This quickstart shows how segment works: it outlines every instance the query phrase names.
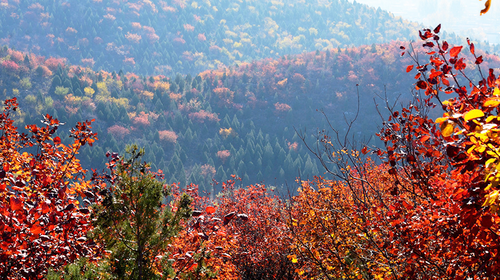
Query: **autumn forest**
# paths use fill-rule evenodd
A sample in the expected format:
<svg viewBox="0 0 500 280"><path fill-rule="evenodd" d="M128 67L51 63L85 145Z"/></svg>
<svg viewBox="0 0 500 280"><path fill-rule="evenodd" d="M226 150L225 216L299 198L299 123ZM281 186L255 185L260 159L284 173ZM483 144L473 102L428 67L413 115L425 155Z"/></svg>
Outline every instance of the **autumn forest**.
<svg viewBox="0 0 500 280"><path fill-rule="evenodd" d="M0 0L0 226L0 279L500 279L500 116L500 67L499 46L471 40L446 31L446 26L425 27L382 10L346 0L284 1L256 0L82 0L78 1ZM487 0L485 9L476 13L487 13L491 0Z"/></svg>

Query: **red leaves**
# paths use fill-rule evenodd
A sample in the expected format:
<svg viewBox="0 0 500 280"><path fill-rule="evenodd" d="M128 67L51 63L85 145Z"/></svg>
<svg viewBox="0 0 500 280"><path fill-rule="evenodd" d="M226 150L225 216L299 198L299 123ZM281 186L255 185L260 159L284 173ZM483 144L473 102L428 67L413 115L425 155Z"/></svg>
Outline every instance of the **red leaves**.
<svg viewBox="0 0 500 280"><path fill-rule="evenodd" d="M431 32L430 29L423 29L424 33L423 34L421 30L419 30L419 35L421 39L425 41L426 40L433 37L434 36Z"/></svg>
<svg viewBox="0 0 500 280"><path fill-rule="evenodd" d="M483 58L484 57L480 56L476 58L475 63L476 64L478 65L482 63L483 62Z"/></svg>
<svg viewBox="0 0 500 280"><path fill-rule="evenodd" d="M413 69L414 65L409 65L408 67L407 65L406 71L407 73L411 71Z"/></svg>
<svg viewBox="0 0 500 280"><path fill-rule="evenodd" d="M223 192L213 201L197 196L197 186L192 185L188 188L195 190L189 193L193 198L196 209L204 209L204 212L213 212L204 216L200 214L191 220L173 243L175 247L174 252L179 252L179 256L183 256L181 252L191 251L199 255L210 251L210 259L205 259L207 266L220 267L217 272L220 279L239 279L243 278L237 271L257 271L263 275L280 275L288 264L283 262L283 257L287 255L288 245L285 241L289 239L285 224L286 219L282 218L280 212L284 207L279 198L271 196L263 184L235 189L235 182L238 178L234 177L223 184ZM173 267L179 269L185 267L186 260L176 260ZM206 210L212 204L216 204L218 209ZM288 275L293 275L295 269L290 266ZM194 242L193 236L196 236L196 242Z"/></svg>
<svg viewBox="0 0 500 280"><path fill-rule="evenodd" d="M187 268L188 271L192 271L195 270L198 265L198 263L194 262L196 263L194 263Z"/></svg>
<svg viewBox="0 0 500 280"><path fill-rule="evenodd" d="M215 207L209 206L205 208L205 210L207 214L212 214L216 212L216 211Z"/></svg>
<svg viewBox="0 0 500 280"><path fill-rule="evenodd" d="M433 32L427 29L420 33L430 60L424 64L419 63L416 55L412 57L419 72L416 77L416 88L425 90L426 96L416 95L410 106L402 110L408 114L388 119L379 135L385 144L385 152L379 153L387 169L386 173L390 173L396 182L383 181L376 191L382 197L379 202L370 200L370 205L384 205L384 207L373 206L377 211L376 215L364 209L355 213L361 215L358 219L370 221L367 232L387 233L379 243L385 251L397 253L398 258L404 256L400 266L395 265L403 278L465 278L469 275L480 275L485 278L494 277L500 273L498 260L491 261L490 253L481 253L475 250L475 244L481 244L481 252L496 250L500 243L495 233L500 229L498 194L498 158L495 152L499 144L494 133L499 125L497 109L499 92L497 88L500 81L491 68L487 79L476 80L466 72L466 60L473 61L477 64L483 63L483 56L476 56L474 43L467 41L471 55L461 54L462 46L450 47L445 41L441 44ZM435 121L426 114L437 102L445 113ZM381 182L379 174L375 180L368 180L369 174L355 173L356 177L375 186ZM440 272L429 272L434 269L427 261L436 263ZM361 200L363 196L354 191L352 195ZM390 259L391 265L398 263L400 259ZM369 262L378 262L377 258L370 256ZM357 186L354 180L349 182L349 187ZM448 97L442 93L457 93ZM341 202L336 200L328 205L334 205ZM392 129L401 124L401 130ZM412 263L412 268L408 268L407 263ZM431 244L440 244L436 248ZM414 248L419 250L417 255Z"/></svg>
<svg viewBox="0 0 500 280"><path fill-rule="evenodd" d="M450 56L451 57L453 58L458 56L458 55L461 51L463 47L461 46L457 46L453 47L449 52Z"/></svg>
<svg viewBox="0 0 500 280"><path fill-rule="evenodd" d="M491 215L487 214L483 216L482 216L480 220L480 223L482 227L489 229L493 226L494 222L493 221L493 217Z"/></svg>
<svg viewBox="0 0 500 280"><path fill-rule="evenodd" d="M432 42L425 42L427 43L423 44L423 47L427 47L430 48L434 47L434 43Z"/></svg>
<svg viewBox="0 0 500 280"><path fill-rule="evenodd" d="M420 142L423 143L424 143L431 138L430 137L429 135L424 135L424 136L420 138Z"/></svg>
<svg viewBox="0 0 500 280"><path fill-rule="evenodd" d="M431 72L430 76L429 74L429 79L433 79L439 76L443 75L444 74L440 71L432 71L433 70L435 69L432 69Z"/></svg>
<svg viewBox="0 0 500 280"><path fill-rule="evenodd" d="M68 204L63 210L64 211L70 211L74 209L75 209L75 205L71 203L72 204Z"/></svg>
<svg viewBox="0 0 500 280"><path fill-rule="evenodd" d="M30 232L35 235L38 235L42 233L43 232L43 228L39 223L35 223L37 224L32 225L30 229Z"/></svg>
<svg viewBox="0 0 500 280"><path fill-rule="evenodd" d="M487 79L488 85L490 87L494 87L495 83L496 77L494 73L494 70L493 69L489 69L489 75Z"/></svg>
<svg viewBox="0 0 500 280"><path fill-rule="evenodd" d="M19 199L15 197L11 196L10 199L10 204L11 210L15 211L23 209L23 204L20 199Z"/></svg>
<svg viewBox="0 0 500 280"><path fill-rule="evenodd" d="M57 269L82 256L92 256L97 245L89 241L77 242L90 230L89 210L80 211L79 206L94 201L97 197L84 199L74 194L82 193L82 189L93 184L84 182L83 170L73 154L75 148L76 154L81 146L75 145L70 148L61 143L60 137L54 135L61 123L49 115L44 116L42 126L26 125L29 135L19 133L9 117L9 113L17 108L16 99L6 100L5 110L0 116L0 133L6 137L0 137L0 157L2 161L0 172L0 229L3 234L0 253L0 271L5 278L33 279L41 277L51 268ZM96 136L88 129L72 135L76 144L82 141L92 142ZM33 145L43 147L38 154L29 154ZM59 238L64 230L66 238ZM10 221L8 224L2 221ZM13 254L21 251L25 252Z"/></svg>
<svg viewBox="0 0 500 280"><path fill-rule="evenodd" d="M460 58L460 59L457 60L459 61L456 61L454 68L457 70L461 71L465 69L466 68L466 64L464 62L464 58Z"/></svg>
<svg viewBox="0 0 500 280"><path fill-rule="evenodd" d="M441 47L441 48L443 51L447 51L449 47L449 44L445 41L444 41Z"/></svg>
<svg viewBox="0 0 500 280"><path fill-rule="evenodd" d="M441 28L441 24L440 24L433 30L434 32L434 33L438 34L439 33Z"/></svg>
<svg viewBox="0 0 500 280"><path fill-rule="evenodd" d="M417 89L423 89L423 90L427 89L428 85L426 84L428 83L422 80L419 80L416 85L417 87Z"/></svg>

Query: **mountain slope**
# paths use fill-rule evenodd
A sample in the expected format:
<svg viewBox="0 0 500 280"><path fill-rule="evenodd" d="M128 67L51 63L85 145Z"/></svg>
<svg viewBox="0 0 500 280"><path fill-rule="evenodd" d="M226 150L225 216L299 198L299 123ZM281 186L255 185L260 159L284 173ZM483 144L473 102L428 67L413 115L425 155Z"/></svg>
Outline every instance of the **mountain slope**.
<svg viewBox="0 0 500 280"><path fill-rule="evenodd" d="M129 1L93 0L69 1L29 0L25 1L5 0L0 3L0 45L5 45L40 55L67 58L71 64L81 64L108 71L134 72L138 74L160 74L171 75L177 73L192 74L226 65L267 58L277 58L283 55L367 44L389 42L393 40L410 40L416 37L417 25L393 17L389 13L345 0L289 1L262 0L258 1L243 0L237 1L224 0L208 1L179 0L154 2L147 0Z"/></svg>
<svg viewBox="0 0 500 280"><path fill-rule="evenodd" d="M4 47L0 52L0 97L18 96L21 106L17 118L17 125L38 122L42 114L50 113L69 125L85 119L96 119L94 128L100 139L93 148L87 148L82 156L82 162L86 167L103 168L106 151L122 151L126 144L136 143L147 148L146 160L164 171L168 182L193 182L210 192L212 179L222 181L235 174L243 178L245 184L263 181L269 184L280 186L293 183L299 174L306 178L321 173L321 169L296 134L295 129L303 133L309 143L314 143L316 129L328 129L325 119L316 109L323 109L333 124L341 133L346 131L346 121L354 119L358 105L360 112L352 130L357 140L368 139L375 133L380 119L373 100L380 96L387 96L389 102L408 100L413 81L413 73L405 74L406 66L411 63L408 57L400 57L399 43L376 45L284 56L278 59L267 59L216 70L207 70L193 77L178 75L173 78L162 76L142 77L132 73L97 72L77 66L61 66L62 60L29 55ZM499 57L483 53L484 67L500 67ZM383 102L379 109L384 113Z"/></svg>

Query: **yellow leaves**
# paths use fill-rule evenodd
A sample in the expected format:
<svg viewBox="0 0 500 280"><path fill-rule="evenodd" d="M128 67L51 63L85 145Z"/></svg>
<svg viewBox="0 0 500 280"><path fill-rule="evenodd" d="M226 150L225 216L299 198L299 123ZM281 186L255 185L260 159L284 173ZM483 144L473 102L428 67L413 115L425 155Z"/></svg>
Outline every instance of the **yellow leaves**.
<svg viewBox="0 0 500 280"><path fill-rule="evenodd" d="M230 128L222 128L219 130L219 134L225 139L230 136L232 137L236 137L238 135L234 129Z"/></svg>
<svg viewBox="0 0 500 280"><path fill-rule="evenodd" d="M436 124L439 124L444 122L448 120L450 118L448 117L440 117L442 118L437 118L435 121Z"/></svg>
<svg viewBox="0 0 500 280"><path fill-rule="evenodd" d="M167 82L160 81L160 82L155 83L154 85L156 90L162 93L163 93L167 92L170 88L170 84Z"/></svg>
<svg viewBox="0 0 500 280"><path fill-rule="evenodd" d="M295 255L288 255L287 257L290 259L292 263L297 263L298 261L297 256Z"/></svg>
<svg viewBox="0 0 500 280"><path fill-rule="evenodd" d="M179 94L171 92L170 94L169 92L169 95L170 99L176 102L182 98L182 94L179 93Z"/></svg>
<svg viewBox="0 0 500 280"><path fill-rule="evenodd" d="M484 203L483 202L483 206L487 206L490 207L493 212L495 212L498 210L498 206L500 191L498 190L496 190L491 192L485 196L486 199Z"/></svg>
<svg viewBox="0 0 500 280"><path fill-rule="evenodd" d="M491 158L489 159L485 162L485 166L488 168L490 168L492 165L496 160L496 158Z"/></svg>
<svg viewBox="0 0 500 280"><path fill-rule="evenodd" d="M281 87L285 87L286 83L287 85L288 78L286 78L282 80L277 83L277 85Z"/></svg>
<svg viewBox="0 0 500 280"><path fill-rule="evenodd" d="M140 96L146 99L151 100L154 98L154 93L153 93L149 91L143 90L145 91L142 91L140 95L142 95Z"/></svg>
<svg viewBox="0 0 500 280"><path fill-rule="evenodd" d="M500 99L496 97L497 98L490 98L486 99L484 103L483 104L484 107L497 107L500 103Z"/></svg>
<svg viewBox="0 0 500 280"><path fill-rule="evenodd" d="M471 110L464 115L464 120L467 121L474 119L479 118L484 116L484 112L478 109L475 109Z"/></svg>
<svg viewBox="0 0 500 280"><path fill-rule="evenodd" d="M454 123L450 121L443 121L440 126L441 132L444 137L448 137L452 135L454 131ZM437 123L437 120L436 121Z"/></svg>
<svg viewBox="0 0 500 280"><path fill-rule="evenodd" d="M95 92L96 91L92 88L90 87L85 87L84 90L85 95L90 98L92 98L92 97Z"/></svg>
<svg viewBox="0 0 500 280"><path fill-rule="evenodd" d="M496 87L493 92L493 96L500 96L500 89Z"/></svg>

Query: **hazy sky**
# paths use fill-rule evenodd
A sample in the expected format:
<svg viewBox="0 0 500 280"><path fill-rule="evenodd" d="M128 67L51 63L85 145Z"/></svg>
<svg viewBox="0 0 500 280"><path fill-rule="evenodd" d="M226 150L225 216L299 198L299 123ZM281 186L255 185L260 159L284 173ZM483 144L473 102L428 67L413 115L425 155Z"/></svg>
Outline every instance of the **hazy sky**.
<svg viewBox="0 0 500 280"><path fill-rule="evenodd" d="M484 8L485 0L481 1L477 0L356 0L356 2L366 4L374 7L378 7L391 12L395 15L424 24L428 27L434 27L441 23L443 30L450 32L454 32L465 37L469 37L481 41L485 40L496 44L500 43L500 0L492 0L490 11L483 16L479 16L480 10Z"/></svg>

